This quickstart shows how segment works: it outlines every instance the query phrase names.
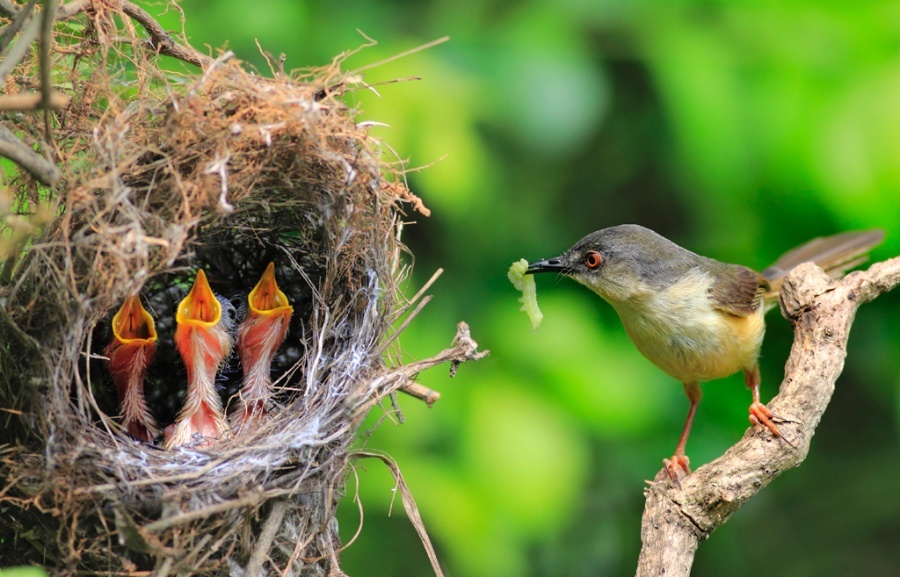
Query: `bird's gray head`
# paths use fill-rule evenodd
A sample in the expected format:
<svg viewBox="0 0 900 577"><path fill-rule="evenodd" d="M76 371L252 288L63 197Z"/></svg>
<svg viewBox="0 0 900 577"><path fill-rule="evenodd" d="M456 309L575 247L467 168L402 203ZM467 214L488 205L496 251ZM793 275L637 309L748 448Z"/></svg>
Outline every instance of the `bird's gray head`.
<svg viewBox="0 0 900 577"><path fill-rule="evenodd" d="M599 230L586 236L560 256L530 263L526 273L556 272L565 275L586 286L605 299L613 303L628 300L648 291L655 290L671 285L686 271L697 264L699 256L675 244L649 229L636 225L620 225Z"/></svg>

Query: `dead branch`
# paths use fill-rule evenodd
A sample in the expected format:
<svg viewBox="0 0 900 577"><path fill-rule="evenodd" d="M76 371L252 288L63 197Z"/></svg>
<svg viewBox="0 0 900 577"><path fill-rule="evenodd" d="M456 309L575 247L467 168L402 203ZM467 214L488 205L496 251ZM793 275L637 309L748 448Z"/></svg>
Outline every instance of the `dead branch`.
<svg viewBox="0 0 900 577"><path fill-rule="evenodd" d="M424 402L430 407L439 400L441 395L440 393L415 382L412 382L400 387L400 390L407 394Z"/></svg>
<svg viewBox="0 0 900 577"><path fill-rule="evenodd" d="M457 324L457 332L450 347L429 358L393 368L387 373L373 380L372 386L382 391L378 398L371 399L368 403L361 403L357 411L357 419L362 418L380 398L392 393L398 389L425 402L430 407L441 395L425 387L414 383L414 379L422 371L442 364L449 363L451 377L455 375L458 365L465 362L478 360L490 354L489 350L479 351L477 342L472 339L468 325L464 321Z"/></svg>
<svg viewBox="0 0 900 577"><path fill-rule="evenodd" d="M66 107L71 100L70 96L52 90L46 105L44 97L39 93L24 93L18 94L0 95L0 111L8 112L11 111L32 111L42 107L47 106L54 110L60 110Z"/></svg>
<svg viewBox="0 0 900 577"><path fill-rule="evenodd" d="M158 53L176 58L202 68L208 67L214 60L188 46L184 46L175 42L171 35L145 10L133 3L126 0L121 5L124 13L135 20L147 31L150 36L148 47Z"/></svg>
<svg viewBox="0 0 900 577"><path fill-rule="evenodd" d="M40 156L26 145L7 129L0 127L0 156L8 158L27 171L44 184L55 187L61 177L61 172L54 164Z"/></svg>
<svg viewBox="0 0 900 577"><path fill-rule="evenodd" d="M836 282L813 264L801 265L787 276L781 289L782 312L794 325L795 338L779 394L768 404L772 412L780 417L779 427L797 446L792 447L757 427L750 427L741 440L714 461L701 467L676 486L662 469L647 489L641 534L643 544L638 563L637 576L688 576L699 544L751 498L782 473L802 463L808 452L814 432L833 394L835 383L843 368L849 331L858 307L900 284L900 256L874 265L869 270L855 272Z"/></svg>

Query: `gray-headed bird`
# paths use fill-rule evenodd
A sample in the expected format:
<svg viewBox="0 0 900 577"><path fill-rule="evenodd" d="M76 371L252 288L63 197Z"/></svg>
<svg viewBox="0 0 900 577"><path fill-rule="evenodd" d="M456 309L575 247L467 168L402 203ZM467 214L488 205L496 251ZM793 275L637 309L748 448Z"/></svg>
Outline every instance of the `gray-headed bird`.
<svg viewBox="0 0 900 577"><path fill-rule="evenodd" d="M233 340L231 334L234 320L230 303L218 299L208 283L205 273L201 268L189 293L179 304L176 315L175 343L187 370L187 392L185 402L174 424L165 430L165 448L172 448L198 441L198 445L202 447L221 437L228 429L221 400L215 384L216 373L231 351Z"/></svg>
<svg viewBox="0 0 900 577"><path fill-rule="evenodd" d="M792 445L779 431L768 408L760 400L758 359L764 335L764 314L775 305L782 282L789 271L804 262L814 262L836 277L865 260L865 253L882 241L884 234L881 230L850 232L813 240L785 254L774 264L760 273L743 266L723 263L688 251L649 229L635 225L619 225L589 234L560 256L530 263L526 273L556 272L581 283L611 304L618 314L626 332L642 354L666 373L682 382L690 403L688 415L673 456L663 462L671 478L676 480L691 473L685 450L693 419L701 397L700 382L723 378L741 370L750 393L749 419Z"/></svg>
<svg viewBox="0 0 900 577"><path fill-rule="evenodd" d="M135 295L127 298L112 320L113 338L104 351L108 359L107 365L116 386L122 424L129 435L142 442L151 442L158 434L157 424L146 403L143 389L146 372L156 352L157 334L153 317L143 308L139 296Z"/></svg>
<svg viewBox="0 0 900 577"><path fill-rule="evenodd" d="M274 263L270 263L259 281L248 297L249 312L237 330L237 351L243 367L243 384L236 401L236 406L230 417L233 428L236 433L246 432L258 424L260 419L266 415L268 401L272 390L271 365L276 351L285 339L293 309L286 296L277 286Z"/></svg>

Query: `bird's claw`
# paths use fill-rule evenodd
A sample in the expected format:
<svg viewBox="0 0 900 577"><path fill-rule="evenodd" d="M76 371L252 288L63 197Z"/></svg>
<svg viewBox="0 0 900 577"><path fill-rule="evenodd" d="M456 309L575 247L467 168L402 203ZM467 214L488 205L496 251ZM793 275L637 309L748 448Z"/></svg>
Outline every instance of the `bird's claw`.
<svg viewBox="0 0 900 577"><path fill-rule="evenodd" d="M763 404L759 402L753 402L749 408L749 419L751 423L766 427L771 431L773 435L781 439L791 447L796 448L796 444L783 434L780 431L773 421L773 415L769 409Z"/></svg>
<svg viewBox="0 0 900 577"><path fill-rule="evenodd" d="M686 455L677 453L669 459L664 459L663 462L665 469L670 479L680 487L680 481L691 474L689 459Z"/></svg>

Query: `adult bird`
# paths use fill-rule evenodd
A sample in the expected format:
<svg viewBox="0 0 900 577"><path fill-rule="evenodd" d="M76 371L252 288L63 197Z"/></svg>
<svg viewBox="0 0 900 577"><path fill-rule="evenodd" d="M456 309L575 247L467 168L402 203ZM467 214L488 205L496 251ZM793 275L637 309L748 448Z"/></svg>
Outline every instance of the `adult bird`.
<svg viewBox="0 0 900 577"><path fill-rule="evenodd" d="M116 387L119 404L119 411L125 431L136 440L147 443L152 442L158 434L157 424L147 405L144 394L144 381L147 370L156 352L157 334L152 316L143 307L138 295L128 297L114 316L111 323L113 338L106 348L107 365Z"/></svg>
<svg viewBox="0 0 900 577"><path fill-rule="evenodd" d="M276 281L274 263L270 263L257 284L247 297L248 313L237 329L237 350L243 369L243 383L230 418L233 429L236 434L244 433L257 426L268 411L267 407L273 384L271 378L271 364L277 349L285 339L293 309L286 296L279 288Z"/></svg>
<svg viewBox="0 0 900 577"><path fill-rule="evenodd" d="M764 334L764 313L774 306L784 275L799 264L813 261L835 277L864 260L861 256L883 239L883 232L879 230L845 233L814 240L785 254L761 274L743 266L724 263L698 255L641 226L621 225L600 230L586 236L561 256L530 263L527 273L557 272L584 285L613 306L630 338L642 354L666 373L682 382L690 403L688 415L673 456L664 462L671 478L677 479L691 472L685 450L693 419L701 396L699 382L723 378L741 370L752 397L749 412L751 422L764 426L783 439L768 408L760 402L758 358Z"/></svg>
<svg viewBox="0 0 900 577"><path fill-rule="evenodd" d="M187 372L187 390L185 402L174 424L165 430L165 447L169 449L188 444L205 447L224 435L228 429L220 396L216 388L215 379L217 372L232 350L232 333L234 322L234 308L227 300L218 298L213 292L201 268L189 293L179 304L176 314L175 344L184 362Z"/></svg>

